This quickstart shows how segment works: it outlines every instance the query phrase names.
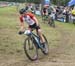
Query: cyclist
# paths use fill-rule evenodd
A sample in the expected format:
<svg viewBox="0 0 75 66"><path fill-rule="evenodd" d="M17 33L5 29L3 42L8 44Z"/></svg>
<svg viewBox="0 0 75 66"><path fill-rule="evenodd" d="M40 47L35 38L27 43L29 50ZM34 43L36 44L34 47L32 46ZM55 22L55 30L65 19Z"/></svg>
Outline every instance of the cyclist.
<svg viewBox="0 0 75 66"><path fill-rule="evenodd" d="M38 23L38 21L36 17L35 18L34 14L27 12L26 11L23 7L19 12L20 14L20 21L21 27L19 33L20 34L22 34L24 31L24 20L28 25L29 27L28 28L29 30L36 29L36 31L40 37L41 39L42 45L44 45L45 41L43 36L42 35L40 27Z"/></svg>
<svg viewBox="0 0 75 66"><path fill-rule="evenodd" d="M43 6L42 13L42 20L44 20L44 22L48 20L48 11L46 6Z"/></svg>
<svg viewBox="0 0 75 66"><path fill-rule="evenodd" d="M54 21L55 17L56 10L55 9L55 8L50 6L49 8L48 6L48 17L49 15L48 20L51 21L51 20Z"/></svg>
<svg viewBox="0 0 75 66"><path fill-rule="evenodd" d="M47 8L45 7L43 7L42 14L46 16L47 14Z"/></svg>
<svg viewBox="0 0 75 66"><path fill-rule="evenodd" d="M75 6L71 12L72 16L71 18L73 19L73 24L75 24Z"/></svg>

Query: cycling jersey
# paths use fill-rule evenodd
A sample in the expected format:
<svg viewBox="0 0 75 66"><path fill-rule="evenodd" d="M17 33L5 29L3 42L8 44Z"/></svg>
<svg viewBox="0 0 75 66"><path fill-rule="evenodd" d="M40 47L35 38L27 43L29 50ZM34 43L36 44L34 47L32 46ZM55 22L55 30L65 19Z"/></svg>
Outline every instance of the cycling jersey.
<svg viewBox="0 0 75 66"><path fill-rule="evenodd" d="M24 22L28 23L28 25L32 25L36 22L35 21L33 17L35 17L32 13L28 13L26 14L24 15L26 16L21 16L20 18L20 22L26 21Z"/></svg>
<svg viewBox="0 0 75 66"><path fill-rule="evenodd" d="M75 10L72 10L72 15L74 15L75 17Z"/></svg>
<svg viewBox="0 0 75 66"><path fill-rule="evenodd" d="M36 30L40 29L40 26L37 26L35 22L33 25L29 25L29 28L36 29Z"/></svg>

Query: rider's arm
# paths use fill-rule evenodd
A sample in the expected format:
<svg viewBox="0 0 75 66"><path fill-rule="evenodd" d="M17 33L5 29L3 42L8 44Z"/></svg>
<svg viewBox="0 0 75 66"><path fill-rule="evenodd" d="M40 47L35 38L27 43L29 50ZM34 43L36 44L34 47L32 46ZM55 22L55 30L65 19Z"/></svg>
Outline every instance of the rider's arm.
<svg viewBox="0 0 75 66"><path fill-rule="evenodd" d="M44 11L42 9L42 15L44 15Z"/></svg>
<svg viewBox="0 0 75 66"><path fill-rule="evenodd" d="M38 24L39 26L37 18L34 16L33 19L38 27Z"/></svg>
<svg viewBox="0 0 75 66"><path fill-rule="evenodd" d="M20 31L24 31L24 26L23 17L20 17Z"/></svg>
<svg viewBox="0 0 75 66"><path fill-rule="evenodd" d="M36 17L32 14L29 14L32 20L33 19L34 20L37 26L38 26L38 21Z"/></svg>

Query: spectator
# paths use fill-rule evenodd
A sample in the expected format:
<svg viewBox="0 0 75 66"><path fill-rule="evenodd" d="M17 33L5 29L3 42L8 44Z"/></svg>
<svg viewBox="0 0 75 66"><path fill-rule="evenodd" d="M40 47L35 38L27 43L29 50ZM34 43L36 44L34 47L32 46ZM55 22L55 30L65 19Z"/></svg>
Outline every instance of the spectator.
<svg viewBox="0 0 75 66"><path fill-rule="evenodd" d="M71 13L72 13L73 24L75 24L75 7L74 7Z"/></svg>
<svg viewBox="0 0 75 66"><path fill-rule="evenodd" d="M42 10L42 14L44 15L48 15L47 7L44 6Z"/></svg>
<svg viewBox="0 0 75 66"><path fill-rule="evenodd" d="M66 7L65 10L65 18L67 24L69 21L69 7Z"/></svg>

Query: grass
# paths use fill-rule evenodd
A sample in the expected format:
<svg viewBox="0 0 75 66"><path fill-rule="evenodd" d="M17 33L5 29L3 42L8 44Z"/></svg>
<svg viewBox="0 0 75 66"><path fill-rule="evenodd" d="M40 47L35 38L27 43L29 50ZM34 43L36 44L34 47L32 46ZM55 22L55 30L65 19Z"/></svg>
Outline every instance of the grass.
<svg viewBox="0 0 75 66"><path fill-rule="evenodd" d="M15 7L6 7L4 8L0 8L0 15L1 13L0 20L0 31L1 29L0 34L0 38L1 36L0 40L0 44L3 45L0 47L3 48L4 46L6 52L10 52L8 50L10 49L11 52L12 49L12 52L14 48L14 51L16 47L19 48L20 46L19 45L23 46L21 44L23 43L21 43L23 40L22 41L23 37L22 37L17 34L19 28L19 24L18 21L19 23L18 14ZM54 40L55 39L59 38L60 35L59 35L58 31L55 31L55 29L48 27L50 26L46 27L48 26L44 24L41 24L42 27L40 27L44 30L43 32L47 35L48 39ZM69 24L69 26L68 24L64 24L62 23L61 25L63 26L67 26L66 28L72 25ZM56 23L59 25L61 24L60 23ZM51 35L49 38L48 36L51 34ZM39 21L41 21L40 18ZM74 26L70 27L72 28ZM38 16L37 18L39 18ZM43 25L44 26L42 26L42 25ZM44 28L43 29L43 27L44 27ZM56 41L55 40L55 42L56 42ZM11 47L12 47L12 48L11 49ZM21 49L22 49L23 48L21 48ZM2 47L2 46L3 46L3 47Z"/></svg>
<svg viewBox="0 0 75 66"><path fill-rule="evenodd" d="M17 46L21 45L22 46L20 41L23 41L17 38L21 38L22 37L18 35L19 22L18 18L18 14L15 7L13 6L11 7L0 8L0 49L3 50L3 53L13 53L19 51L17 50L21 50L18 48L21 48ZM17 40L16 41L16 39L17 39ZM1 50L1 52L2 52L2 51Z"/></svg>
<svg viewBox="0 0 75 66"><path fill-rule="evenodd" d="M15 6L10 7L0 8L0 53L1 57L6 55L10 57L10 56L14 55L12 56L16 56L19 55L20 56L24 54L23 46L23 42L26 36L20 36L18 35L19 27L19 15L17 11ZM73 38L73 40L71 39L70 43L71 42L74 43L74 39L73 34L74 36L75 26L72 24L68 23L56 22L56 28L49 27L47 24L42 23L42 22L41 18L37 16L38 19L42 29L42 33L44 33L47 38L49 43L49 47L52 49L58 48L61 44L59 43L64 43L62 42L67 43L63 41L67 38L66 35L68 34L64 35L66 33L64 32L69 33L70 33L71 37L72 38ZM70 48L70 45L67 46ZM63 37L64 37L65 37L64 39ZM73 45L74 47L74 44Z"/></svg>

